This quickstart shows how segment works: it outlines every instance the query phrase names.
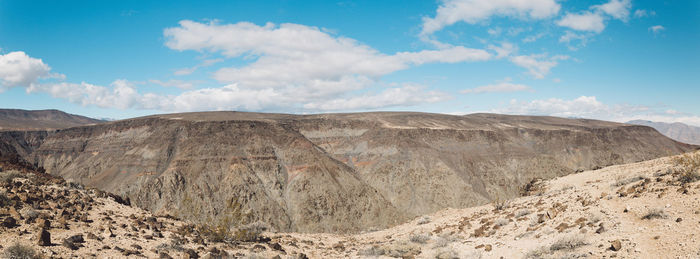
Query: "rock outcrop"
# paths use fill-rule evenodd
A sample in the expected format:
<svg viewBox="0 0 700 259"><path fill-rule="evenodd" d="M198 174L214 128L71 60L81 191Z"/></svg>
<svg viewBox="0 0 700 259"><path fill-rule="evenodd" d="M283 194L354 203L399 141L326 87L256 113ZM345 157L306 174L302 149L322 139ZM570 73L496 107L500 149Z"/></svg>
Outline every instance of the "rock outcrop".
<svg viewBox="0 0 700 259"><path fill-rule="evenodd" d="M697 147L674 141L647 127L591 120L580 120L544 117L479 114L463 116L417 113L379 113L296 115L226 112L159 115L40 133L24 133L27 137L18 137L15 132L0 133L0 142L17 149L21 158L51 174L128 197L133 204L159 214L169 214L203 223L230 225L239 225L262 221L279 231L322 232L345 232L387 227L417 216L449 207L461 208L519 196L522 186L537 178L551 178L589 169L650 159L691 150Z"/></svg>

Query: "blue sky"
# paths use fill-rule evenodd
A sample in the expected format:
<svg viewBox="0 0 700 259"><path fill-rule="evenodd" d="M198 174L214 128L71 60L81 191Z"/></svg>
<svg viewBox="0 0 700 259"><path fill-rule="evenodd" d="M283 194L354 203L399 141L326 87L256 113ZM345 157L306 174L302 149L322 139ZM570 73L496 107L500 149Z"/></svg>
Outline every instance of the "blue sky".
<svg viewBox="0 0 700 259"><path fill-rule="evenodd" d="M167 3L154 1L4 1L0 2L0 108L55 109L98 118L125 118L157 113L216 110L307 113L402 110L458 114L485 112L583 117L619 121L644 119L700 125L700 83L700 2L619 0L589 1L523 0L367 1L171 1Z"/></svg>

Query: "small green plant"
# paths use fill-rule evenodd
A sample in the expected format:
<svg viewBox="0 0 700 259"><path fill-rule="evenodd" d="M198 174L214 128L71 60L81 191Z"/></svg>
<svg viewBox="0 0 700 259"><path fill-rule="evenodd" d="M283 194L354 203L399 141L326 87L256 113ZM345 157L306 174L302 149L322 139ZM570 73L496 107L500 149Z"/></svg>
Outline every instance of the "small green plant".
<svg viewBox="0 0 700 259"><path fill-rule="evenodd" d="M22 245L18 243L15 243L15 244L8 247L4 249L3 254L3 258L12 259L30 259L41 258L39 254L32 248L31 247Z"/></svg>

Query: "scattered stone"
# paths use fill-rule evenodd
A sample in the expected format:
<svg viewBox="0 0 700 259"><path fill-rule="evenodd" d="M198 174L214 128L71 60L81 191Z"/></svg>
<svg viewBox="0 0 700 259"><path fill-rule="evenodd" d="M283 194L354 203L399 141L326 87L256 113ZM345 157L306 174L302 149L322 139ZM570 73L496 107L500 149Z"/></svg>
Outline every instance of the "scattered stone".
<svg viewBox="0 0 700 259"><path fill-rule="evenodd" d="M611 249L613 251L618 251L622 248L622 244L620 240L619 239L611 242L610 250Z"/></svg>
<svg viewBox="0 0 700 259"><path fill-rule="evenodd" d="M492 249L492 245L490 244L488 244L484 246L484 250L487 252L491 251Z"/></svg>
<svg viewBox="0 0 700 259"><path fill-rule="evenodd" d="M681 219L680 217L675 220L675 221L679 223L680 222L682 222L682 217Z"/></svg>
<svg viewBox="0 0 700 259"><path fill-rule="evenodd" d="M132 244L131 247L137 250L141 250L143 249L140 245L136 244Z"/></svg>
<svg viewBox="0 0 700 259"><path fill-rule="evenodd" d="M168 253L164 252L160 252L159 254L159 258L162 259L173 259L173 257L171 257Z"/></svg>
<svg viewBox="0 0 700 259"><path fill-rule="evenodd" d="M51 239L50 234L47 230L46 228L42 228L37 234L37 244L40 246L50 246L51 244Z"/></svg>
<svg viewBox="0 0 700 259"><path fill-rule="evenodd" d="M2 221L1 225L4 227L9 228L13 228L17 226L17 221L15 218L11 217L7 217Z"/></svg>
<svg viewBox="0 0 700 259"><path fill-rule="evenodd" d="M50 221L48 219L40 218L35 222L38 228L50 229Z"/></svg>
<svg viewBox="0 0 700 259"><path fill-rule="evenodd" d="M191 249L186 249L185 252L185 258L194 259L200 258L197 252L195 250Z"/></svg>

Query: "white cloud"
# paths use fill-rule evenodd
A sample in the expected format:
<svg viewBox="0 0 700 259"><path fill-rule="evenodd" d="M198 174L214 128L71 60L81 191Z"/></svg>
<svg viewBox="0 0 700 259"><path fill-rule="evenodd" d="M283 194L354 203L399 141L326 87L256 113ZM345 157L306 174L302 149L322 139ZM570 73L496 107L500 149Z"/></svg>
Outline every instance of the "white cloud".
<svg viewBox="0 0 700 259"><path fill-rule="evenodd" d="M529 43L534 42L546 35L546 33L539 33L537 34L528 36L524 38L523 39L522 41L526 43Z"/></svg>
<svg viewBox="0 0 700 259"><path fill-rule="evenodd" d="M554 56L550 58L543 54L539 54L535 55L523 55L511 57L510 61L516 65L527 69L529 74L531 74L534 78L539 79L543 79L548 73L549 75L551 69L557 65L559 60L566 60L570 57L561 55Z"/></svg>
<svg viewBox="0 0 700 259"><path fill-rule="evenodd" d="M202 83L202 81L192 81L176 80L172 79L167 81L155 80L149 80L149 82L155 84L166 87L174 87L182 89L191 89L195 88L196 85Z"/></svg>
<svg viewBox="0 0 700 259"><path fill-rule="evenodd" d="M542 19L551 17L557 14L560 9L560 5L554 0L445 0L438 8L435 18L424 17L421 35L428 35L440 30L445 27L461 21L472 24L485 20L492 16L504 16L521 18Z"/></svg>
<svg viewBox="0 0 700 259"><path fill-rule="evenodd" d="M70 102L86 106L92 105L104 108L117 108L121 109L136 108L152 109L160 106L160 104L166 101L165 97L149 94L143 95L139 94L133 84L125 80L117 80L112 83L110 87L99 86L83 82L79 84L62 82L58 83L33 84L27 88L27 93L47 93L53 97L65 99Z"/></svg>
<svg viewBox="0 0 700 259"><path fill-rule="evenodd" d="M612 0L607 3L601 5L597 5L592 7L593 9L598 10L612 17L624 21L628 21L629 17L631 5L631 0Z"/></svg>
<svg viewBox="0 0 700 259"><path fill-rule="evenodd" d="M509 56L513 53L517 51L517 46L507 42L503 42L500 46L490 45L487 48L496 52L496 58L503 58Z"/></svg>
<svg viewBox="0 0 700 259"><path fill-rule="evenodd" d="M604 18L600 13L585 12L580 14L576 14L570 13L566 15L560 20L556 22L556 24L563 27L567 27L575 30L584 31L590 31L598 33L602 32L605 29Z"/></svg>
<svg viewBox="0 0 700 259"><path fill-rule="evenodd" d="M0 93L7 87L27 87L32 84L37 83L40 79L54 77L61 78L63 75L51 73L51 68L40 59L33 58L21 51L15 51L4 55L0 55Z"/></svg>
<svg viewBox="0 0 700 259"><path fill-rule="evenodd" d="M652 26L647 29L655 34L657 34L665 30L666 28L664 26L660 25L654 25L656 26Z"/></svg>
<svg viewBox="0 0 700 259"><path fill-rule="evenodd" d="M639 10L635 10L634 15L635 18L642 18L651 16L655 16L656 14L656 12L654 11L649 11L642 9L637 9Z"/></svg>
<svg viewBox="0 0 700 259"><path fill-rule="evenodd" d="M422 87L412 86L404 86L399 88L391 88L375 95L369 95L357 96L350 98L342 98L330 100L324 100L308 103L304 105L304 109L315 110L351 110L388 107L397 106L409 106L427 103L433 103L451 99L451 96L438 91L423 91Z"/></svg>
<svg viewBox="0 0 700 259"><path fill-rule="evenodd" d="M293 24L282 24L278 26L270 23L260 26L246 22L222 25L211 23L206 24L189 21L181 21L179 27L169 28L164 31L166 38L166 46L178 50L193 50L220 53L229 58L246 58L253 61L246 66L223 68L214 73L214 78L222 82L231 83L239 83L240 87L249 88L274 88L303 87L310 84L335 84L346 80L354 83L359 80L349 80L355 78L375 80L384 75L416 65L435 62L444 62L449 63L487 60L491 58L490 54L483 50L454 47L437 50L426 50L418 52L402 52L395 55L386 55L352 39L332 36L315 27Z"/></svg>
<svg viewBox="0 0 700 259"><path fill-rule="evenodd" d="M564 117L583 118L595 119L620 122L625 122L633 120L646 120L671 123L674 122L681 122L691 125L700 126L700 117L695 115L682 113L672 110L668 110L662 107L653 107L624 104L606 104L600 101L594 96L581 96L571 100L555 98L541 100L523 101L512 100L507 106L492 110L488 112L523 115L538 115Z"/></svg>
<svg viewBox="0 0 700 259"><path fill-rule="evenodd" d="M199 64L193 67L179 69L174 72L174 75L182 76L191 74L197 70L197 69L211 66L215 64L223 61L223 59L219 58L215 59L208 59L203 61Z"/></svg>
<svg viewBox="0 0 700 259"><path fill-rule="evenodd" d="M521 84L515 84L508 82L504 82L496 84L482 86L470 89L461 90L460 93L467 94L493 93L494 92L509 92L528 91L532 91L531 87Z"/></svg>

